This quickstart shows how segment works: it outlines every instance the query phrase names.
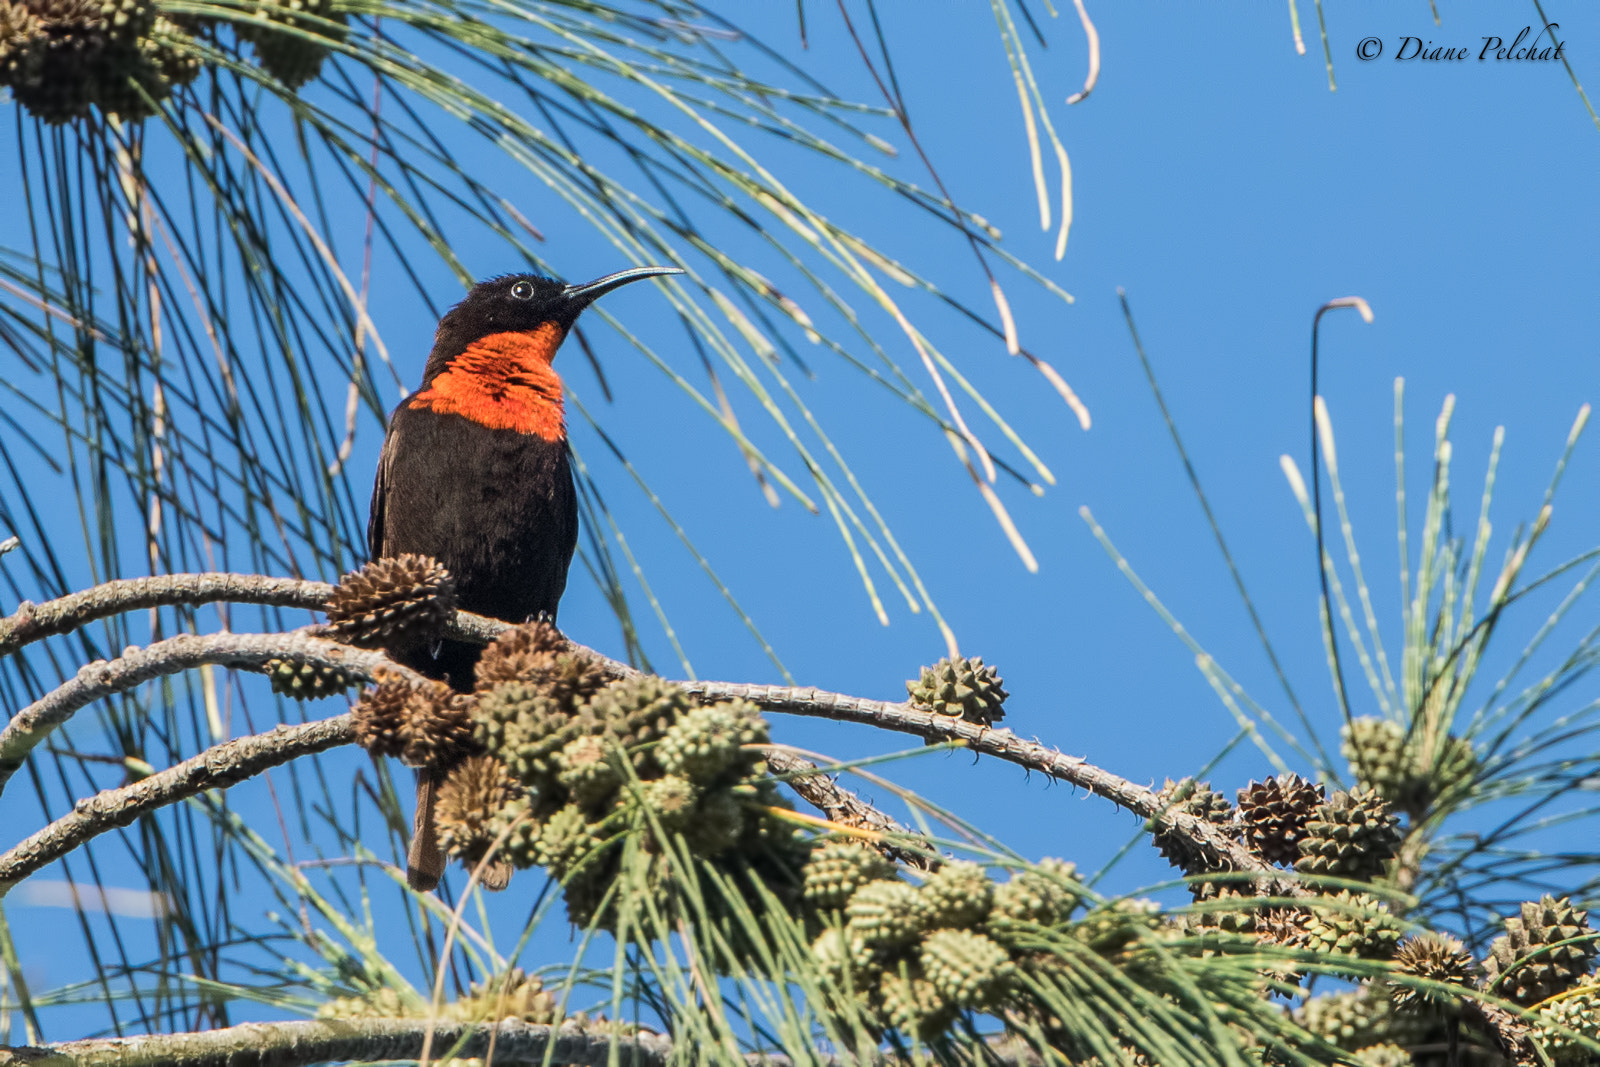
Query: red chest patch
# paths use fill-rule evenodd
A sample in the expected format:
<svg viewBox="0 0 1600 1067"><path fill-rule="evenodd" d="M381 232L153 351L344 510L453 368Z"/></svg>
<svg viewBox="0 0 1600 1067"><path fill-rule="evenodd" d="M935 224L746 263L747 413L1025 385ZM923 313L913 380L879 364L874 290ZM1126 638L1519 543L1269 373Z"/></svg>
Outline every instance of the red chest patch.
<svg viewBox="0 0 1600 1067"><path fill-rule="evenodd" d="M496 332L473 343L407 403L410 408L457 414L490 428L533 434L552 442L564 440L564 412L561 380L550 364L566 332L554 323L546 323L531 332Z"/></svg>

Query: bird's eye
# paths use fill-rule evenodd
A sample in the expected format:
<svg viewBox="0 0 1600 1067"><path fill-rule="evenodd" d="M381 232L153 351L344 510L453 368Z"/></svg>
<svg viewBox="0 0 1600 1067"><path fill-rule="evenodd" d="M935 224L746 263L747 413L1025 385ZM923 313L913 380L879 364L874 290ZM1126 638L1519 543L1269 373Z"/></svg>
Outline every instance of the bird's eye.
<svg viewBox="0 0 1600 1067"><path fill-rule="evenodd" d="M534 289L530 282L524 281L519 281L512 286L510 290L510 295L514 298L521 300L527 300L532 298L534 294Z"/></svg>

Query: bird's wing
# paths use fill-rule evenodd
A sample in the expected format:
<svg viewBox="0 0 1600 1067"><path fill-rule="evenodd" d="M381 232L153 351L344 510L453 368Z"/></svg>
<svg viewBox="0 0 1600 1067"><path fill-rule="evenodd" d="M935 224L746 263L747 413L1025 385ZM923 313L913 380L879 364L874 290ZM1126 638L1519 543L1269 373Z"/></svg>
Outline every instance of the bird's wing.
<svg viewBox="0 0 1600 1067"><path fill-rule="evenodd" d="M396 453L403 407L393 413L379 458L370 507L367 534L369 560L377 560L385 556L384 533L385 509L390 483L390 471Z"/></svg>

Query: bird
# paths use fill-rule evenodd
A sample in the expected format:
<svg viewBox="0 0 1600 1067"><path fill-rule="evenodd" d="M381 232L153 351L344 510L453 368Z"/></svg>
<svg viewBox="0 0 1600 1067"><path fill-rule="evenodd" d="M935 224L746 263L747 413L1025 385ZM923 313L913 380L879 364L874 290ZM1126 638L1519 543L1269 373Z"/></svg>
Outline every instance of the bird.
<svg viewBox="0 0 1600 1067"><path fill-rule="evenodd" d="M601 296L638 280L684 273L676 267L643 266L610 274L583 285L570 285L537 274L513 273L480 281L440 320L419 390L404 398L390 416L377 468L367 531L369 557L374 560L415 552L438 560L454 578L459 609L514 623L556 615L579 534L577 497L570 466L561 380L551 364L580 313ZM440 777L419 769L414 827L407 858L408 883L421 893L435 889L446 864L434 827L433 806ZM435 646L393 651L400 662L461 692L471 692L480 646L446 639Z"/></svg>

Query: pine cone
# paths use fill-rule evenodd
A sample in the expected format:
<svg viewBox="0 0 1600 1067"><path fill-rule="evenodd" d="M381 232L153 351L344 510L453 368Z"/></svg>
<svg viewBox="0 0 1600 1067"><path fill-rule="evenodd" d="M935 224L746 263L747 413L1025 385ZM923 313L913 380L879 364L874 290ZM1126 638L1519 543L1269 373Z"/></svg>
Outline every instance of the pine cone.
<svg viewBox="0 0 1600 1067"><path fill-rule="evenodd" d="M579 737L598 730L598 724L584 714L575 715L527 681L501 682L478 696L474 713L476 741L489 751L499 755L513 775L525 786L536 789L551 787L557 770L554 757L569 743Z"/></svg>
<svg viewBox="0 0 1600 1067"><path fill-rule="evenodd" d="M474 1023L516 1020L533 1024L551 1024L559 1021L560 1015L557 999L545 988L541 979L526 974L519 968L513 967L505 974L471 986L469 994L445 1006L442 1016L451 1021Z"/></svg>
<svg viewBox="0 0 1600 1067"><path fill-rule="evenodd" d="M925 880L918 890L919 906L923 912L925 925L930 928L944 927L968 928L980 925L989 917L993 905L994 885L979 864L962 861L944 863Z"/></svg>
<svg viewBox="0 0 1600 1067"><path fill-rule="evenodd" d="M1389 1043L1404 1046L1418 1045L1430 1040L1431 1023L1417 1016L1395 1014L1388 999L1370 985L1364 985L1354 990L1314 996L1293 1012L1294 1021L1318 1037L1349 1052Z"/></svg>
<svg viewBox="0 0 1600 1067"><path fill-rule="evenodd" d="M595 853L601 844L601 839L583 811L574 805L569 805L556 812L540 827L536 850L539 865L546 867L556 878L564 878L576 868L596 859Z"/></svg>
<svg viewBox="0 0 1600 1067"><path fill-rule="evenodd" d="M1397 817L1389 813L1387 804L1372 789L1358 789L1351 794L1340 790L1318 807L1306 825L1296 866L1302 873L1367 881L1379 876L1396 853L1402 840Z"/></svg>
<svg viewBox="0 0 1600 1067"><path fill-rule="evenodd" d="M804 898L810 906L822 911L843 909L855 891L869 882L892 879L895 874L895 867L877 851L853 841L825 841L814 850L804 868Z"/></svg>
<svg viewBox="0 0 1600 1067"><path fill-rule="evenodd" d="M1239 818L1247 844L1270 863L1293 864L1300 854L1299 843L1316 807L1323 799L1323 788L1293 774L1283 774L1260 783L1253 781L1238 792Z"/></svg>
<svg viewBox="0 0 1600 1067"><path fill-rule="evenodd" d="M879 997L885 1022L891 1027L916 1042L925 1044L945 1032L955 1021L956 1010L945 1002L931 982L916 968L908 967L901 971L889 971L880 979Z"/></svg>
<svg viewBox="0 0 1600 1067"><path fill-rule="evenodd" d="M326 45L305 36L309 35L335 41L343 40L345 15L334 11L330 0L261 0L260 10L270 23L240 21L233 23L240 40L249 40L254 44L257 61L261 68L292 90L297 90L317 76L330 51ZM275 27L273 23L295 27L299 32L286 32ZM302 14L337 23L332 27L321 21L298 17Z"/></svg>
<svg viewBox="0 0 1600 1067"><path fill-rule="evenodd" d="M518 869L526 869L536 866L541 862L539 854L541 823L534 809L532 799L525 794L514 798L496 813L486 831L492 840L504 836L500 854Z"/></svg>
<svg viewBox="0 0 1600 1067"><path fill-rule="evenodd" d="M1461 788L1473 776L1478 762L1471 741L1447 735L1436 752L1418 735L1409 736L1405 726L1377 717L1356 718L1341 730L1341 749L1360 785L1371 788L1392 805L1418 819L1429 811L1437 800Z"/></svg>
<svg viewBox="0 0 1600 1067"><path fill-rule="evenodd" d="M334 998L319 1006L316 1014L319 1019L414 1018L424 1017L427 1009L413 996L405 996L392 988L382 987L358 996Z"/></svg>
<svg viewBox="0 0 1600 1067"><path fill-rule="evenodd" d="M297 700L313 700L340 694L360 684L356 674L334 667L296 662L284 659L273 659L266 662L264 669L273 691Z"/></svg>
<svg viewBox="0 0 1600 1067"><path fill-rule="evenodd" d="M882 963L876 953L862 939L847 936L846 930L831 926L815 940L812 947L813 959L839 989L863 994L876 985L882 976Z"/></svg>
<svg viewBox="0 0 1600 1067"><path fill-rule="evenodd" d="M849 936L857 937L873 948L888 949L900 947L916 939L926 927L917 892L911 885L897 881L873 881L862 886L852 895L845 909Z"/></svg>
<svg viewBox="0 0 1600 1067"><path fill-rule="evenodd" d="M1073 933L1102 956L1112 956L1160 926L1160 906L1151 900L1123 898L1108 902L1092 910L1074 926Z"/></svg>
<svg viewBox="0 0 1600 1067"><path fill-rule="evenodd" d="M614 744L598 736L584 735L570 742L555 756L558 769L557 779L572 802L591 810L603 807L614 797L621 783L621 777L611 761L610 752L615 748Z"/></svg>
<svg viewBox="0 0 1600 1067"><path fill-rule="evenodd" d="M413 688L405 704L401 760L409 766L443 771L476 750L471 697L455 692L444 683L429 680Z"/></svg>
<svg viewBox="0 0 1600 1067"><path fill-rule="evenodd" d="M636 799L642 810L654 818L663 832L669 834L685 832L693 823L700 791L693 782L677 776L668 775L641 783Z"/></svg>
<svg viewBox="0 0 1600 1067"><path fill-rule="evenodd" d="M553 624L542 619L512 627L505 631L485 648L476 666L475 681L479 691L487 691L501 682L534 680L533 674L549 669L557 655L568 650L568 641Z"/></svg>
<svg viewBox="0 0 1600 1067"><path fill-rule="evenodd" d="M691 709L668 729L655 750L655 759L667 773L679 775L704 785L710 785L737 763L753 763L753 758L742 758L741 746L768 742L769 737L766 724L753 704L741 701Z"/></svg>
<svg viewBox="0 0 1600 1067"><path fill-rule="evenodd" d="M922 970L934 989L944 1001L958 1008L992 1009L1003 1000L1017 972L1005 949L982 934L962 929L936 929L922 941L919 956Z"/></svg>
<svg viewBox="0 0 1600 1067"><path fill-rule="evenodd" d="M1315 952L1354 956L1369 959L1387 959L1395 954L1402 932L1398 923L1389 913L1387 904L1369 894L1354 894L1346 890L1322 898L1338 907L1324 906L1312 907L1305 923L1304 944Z"/></svg>
<svg viewBox="0 0 1600 1067"><path fill-rule="evenodd" d="M1004 717L1003 703L1008 696L995 667L985 667L981 657L943 659L931 667L924 667L918 680L905 682L910 702L938 714L957 717L984 725L990 725Z"/></svg>
<svg viewBox="0 0 1600 1067"><path fill-rule="evenodd" d="M1572 1036L1556 1031L1555 1026L1574 1032L1592 1041L1600 1042L1600 976L1588 976L1569 993L1540 1007L1534 1036L1559 1067L1590 1067L1597 1062L1596 1054L1582 1045Z"/></svg>
<svg viewBox="0 0 1600 1067"><path fill-rule="evenodd" d="M1575 986L1585 973L1597 950L1593 940L1581 940L1551 948L1559 942L1594 935L1585 911L1572 907L1569 897L1554 898L1548 894L1536 903L1522 903L1519 916L1505 918L1506 934L1492 942L1489 957L1483 962L1490 991L1524 1006L1531 1006Z"/></svg>
<svg viewBox="0 0 1600 1067"><path fill-rule="evenodd" d="M684 832L687 843L696 855L710 859L721 855L737 847L743 835L747 820L744 805L726 788L712 790L702 795L693 819Z"/></svg>
<svg viewBox="0 0 1600 1067"><path fill-rule="evenodd" d="M590 703L590 709L606 734L627 750L661 740L676 721L689 707L688 699L681 689L654 676L638 675L608 686L595 695ZM655 759L638 753L634 763L641 773L655 769Z"/></svg>
<svg viewBox="0 0 1600 1067"><path fill-rule="evenodd" d="M343 577L326 605L329 635L336 640L359 647L404 651L426 645L440 638L456 607L455 582L443 566L429 556L406 554L377 560Z"/></svg>
<svg viewBox="0 0 1600 1067"><path fill-rule="evenodd" d="M1191 777L1175 782L1169 778L1157 795L1164 811L1181 811L1231 831L1233 826L1234 808L1223 795L1211 789L1209 783L1198 782ZM1152 840L1164 858L1187 874L1198 874L1227 869L1229 865L1213 851L1204 851L1188 838L1169 830L1157 829L1155 820L1149 820L1146 828L1152 831Z"/></svg>
<svg viewBox="0 0 1600 1067"><path fill-rule="evenodd" d="M1355 1063L1360 1067L1412 1067L1414 1061L1412 1055L1407 1049L1392 1043L1385 1043L1357 1050L1354 1055Z"/></svg>
<svg viewBox="0 0 1600 1067"><path fill-rule="evenodd" d="M1478 970L1476 962L1459 940L1446 934L1427 932L1407 938L1400 945L1393 960L1398 974L1459 987L1466 989L1472 985ZM1391 997L1396 1008L1415 1011L1426 1007L1438 1009L1458 1007L1457 1001L1441 991L1396 984L1391 984Z"/></svg>
<svg viewBox="0 0 1600 1067"><path fill-rule="evenodd" d="M410 682L396 676L386 675L377 679L377 684L362 694L352 711L354 735L357 743L375 757L382 756L400 757L405 745L406 706L411 696Z"/></svg>
<svg viewBox="0 0 1600 1067"><path fill-rule="evenodd" d="M468 756L450 770L440 788L436 802L436 818L440 843L445 852L472 865L478 862L497 836L493 827L496 818L521 792L501 762L492 755Z"/></svg>
<svg viewBox="0 0 1600 1067"><path fill-rule="evenodd" d="M987 932L1002 943L1011 944L1018 938L1029 936L1028 926L1051 927L1067 921L1081 900L1082 883L1073 864L1057 859L1046 859L1034 866L1015 871L1009 881L995 887Z"/></svg>

